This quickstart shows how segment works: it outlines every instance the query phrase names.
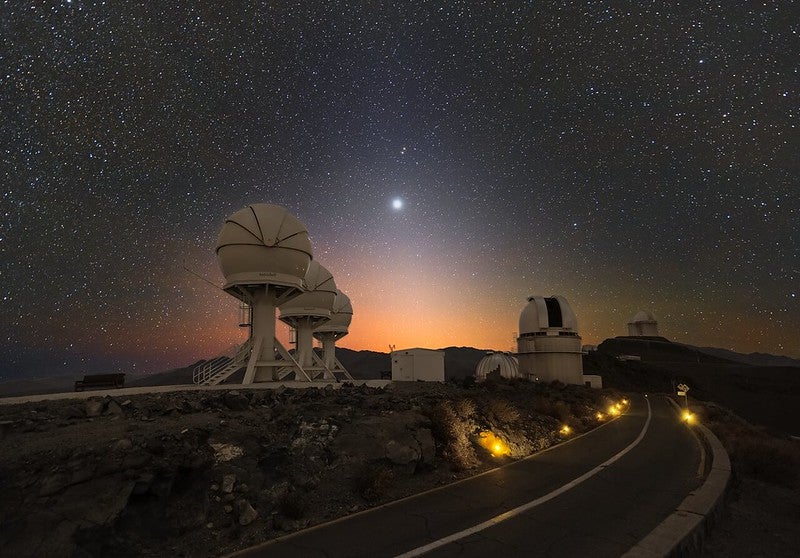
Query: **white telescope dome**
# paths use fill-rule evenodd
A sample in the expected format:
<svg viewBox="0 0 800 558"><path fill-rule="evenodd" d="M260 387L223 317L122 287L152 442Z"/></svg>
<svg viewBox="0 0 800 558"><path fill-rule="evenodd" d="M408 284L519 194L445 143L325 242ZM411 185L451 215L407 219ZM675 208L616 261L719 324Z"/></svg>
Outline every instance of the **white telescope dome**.
<svg viewBox="0 0 800 558"><path fill-rule="evenodd" d="M643 310L639 310L636 314L630 321L630 323L645 322L658 322L654 316L651 312Z"/></svg>
<svg viewBox="0 0 800 558"><path fill-rule="evenodd" d="M247 285L270 284L301 288L312 258L312 248L306 227L283 207L270 204L252 204L227 218L219 235L216 250L220 267L226 281L226 288L233 285Z"/></svg>
<svg viewBox="0 0 800 558"><path fill-rule="evenodd" d="M523 310L519 319L519 336L550 331L568 331L577 332L578 326L576 317L570 305L563 296L554 295L550 297L536 296L528 296L528 303Z"/></svg>
<svg viewBox="0 0 800 558"><path fill-rule="evenodd" d="M282 320L289 317L304 316L329 317L338 291L332 274L324 267L316 261L312 260L305 277L305 285L306 291L298 296L293 298L280 306L280 316Z"/></svg>
<svg viewBox="0 0 800 558"><path fill-rule="evenodd" d="M477 364L475 375L478 382L486 380L487 376L492 373L498 373L501 378L514 378L519 376L518 371L518 362L516 358L506 353L488 352L484 358Z"/></svg>
<svg viewBox="0 0 800 558"><path fill-rule="evenodd" d="M639 310L627 325L629 336L634 336L655 337L659 336L658 323L655 317L651 312L644 310Z"/></svg>
<svg viewBox="0 0 800 558"><path fill-rule="evenodd" d="M330 320L315 329L315 333L333 332L336 333L347 333L352 319L353 311L352 305L349 297L340 291L338 291L332 308Z"/></svg>

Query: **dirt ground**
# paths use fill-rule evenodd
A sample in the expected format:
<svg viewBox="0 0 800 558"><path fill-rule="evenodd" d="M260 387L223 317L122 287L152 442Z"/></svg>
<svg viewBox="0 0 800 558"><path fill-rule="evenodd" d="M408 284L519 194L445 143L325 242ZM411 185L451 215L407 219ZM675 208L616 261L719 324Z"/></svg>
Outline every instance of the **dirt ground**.
<svg viewBox="0 0 800 558"><path fill-rule="evenodd" d="M736 481L729 494L722 514L717 523L713 525L705 544L703 555L711 557L796 557L800 548L800 494L796 488L774 485L746 477Z"/></svg>
<svg viewBox="0 0 800 558"><path fill-rule="evenodd" d="M732 481L720 515L710 527L703 552L703 556L726 557L796 557L800 548L800 443L783 436L770 434L766 429L753 426L727 409L711 403L698 404L696 408L703 422L709 425L722 442L731 457L732 467Z"/></svg>
<svg viewBox="0 0 800 558"><path fill-rule="evenodd" d="M462 478L553 445L563 439L560 429L567 423L575 435L599 424L596 414L621 396L577 386L548 386L500 381L476 386L409 384L384 390L350 385L337 390L316 388L172 393L40 402L0 406L0 546L7 556L218 556L315 524ZM503 448L483 449L489 433Z"/></svg>

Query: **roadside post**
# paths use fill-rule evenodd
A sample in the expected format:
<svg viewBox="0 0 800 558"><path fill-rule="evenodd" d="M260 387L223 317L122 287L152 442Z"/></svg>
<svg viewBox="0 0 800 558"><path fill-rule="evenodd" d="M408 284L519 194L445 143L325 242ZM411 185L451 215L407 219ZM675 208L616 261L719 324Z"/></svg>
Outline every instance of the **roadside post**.
<svg viewBox="0 0 800 558"><path fill-rule="evenodd" d="M687 411L689 410L688 401L688 396L689 386L684 383L680 383L677 387L677 396L684 396L684 406Z"/></svg>

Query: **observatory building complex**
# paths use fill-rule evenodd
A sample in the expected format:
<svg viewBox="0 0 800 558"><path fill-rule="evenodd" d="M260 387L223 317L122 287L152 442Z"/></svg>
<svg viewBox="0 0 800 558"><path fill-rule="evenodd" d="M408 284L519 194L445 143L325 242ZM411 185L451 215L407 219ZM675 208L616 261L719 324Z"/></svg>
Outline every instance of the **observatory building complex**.
<svg viewBox="0 0 800 558"><path fill-rule="evenodd" d="M220 267L225 279L224 291L241 301L247 313L245 326L249 327L249 337L232 358L218 359L199 366L193 374L193 382L206 385L218 384L235 372L245 367L243 383L287 380L310 381L319 379L336 380L336 371L352 379L335 357L335 341L347 334L353 309L346 296L339 292L329 271L313 259L312 247L306 227L283 207L267 204L253 204L235 213L226 219L219 236L216 251ZM296 330L297 350L292 355L276 338L276 310L280 307L280 319ZM313 351L313 340L315 336L323 341L324 359Z"/></svg>
<svg viewBox="0 0 800 558"><path fill-rule="evenodd" d="M652 312L641 310L627 323L628 336L645 337L659 337L658 327L658 323Z"/></svg>
<svg viewBox="0 0 800 558"><path fill-rule="evenodd" d="M545 297L541 296L531 296L521 314L519 320L518 354L519 376L535 381L549 382L557 380L566 384L584 384L583 371L581 344L576 317L566 298L560 296Z"/></svg>

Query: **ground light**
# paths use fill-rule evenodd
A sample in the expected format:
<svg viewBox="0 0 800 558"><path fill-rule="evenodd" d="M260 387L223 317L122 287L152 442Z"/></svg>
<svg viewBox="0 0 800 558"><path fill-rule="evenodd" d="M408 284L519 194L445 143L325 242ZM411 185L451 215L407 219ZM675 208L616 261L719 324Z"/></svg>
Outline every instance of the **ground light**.
<svg viewBox="0 0 800 558"><path fill-rule="evenodd" d="M682 420L688 424L691 424L695 422L695 419L694 414L687 410L684 410L682 414Z"/></svg>
<svg viewBox="0 0 800 558"><path fill-rule="evenodd" d="M604 420L605 416L602 412L597 412L596 414L596 418L599 422L600 421Z"/></svg>
<svg viewBox="0 0 800 558"><path fill-rule="evenodd" d="M479 434L479 444L491 453L492 457L499 457L511 454L510 448L506 442L492 432L490 431L484 431Z"/></svg>
<svg viewBox="0 0 800 558"><path fill-rule="evenodd" d="M570 435L572 431L571 427L567 425L563 425L559 432L562 436L566 436Z"/></svg>

